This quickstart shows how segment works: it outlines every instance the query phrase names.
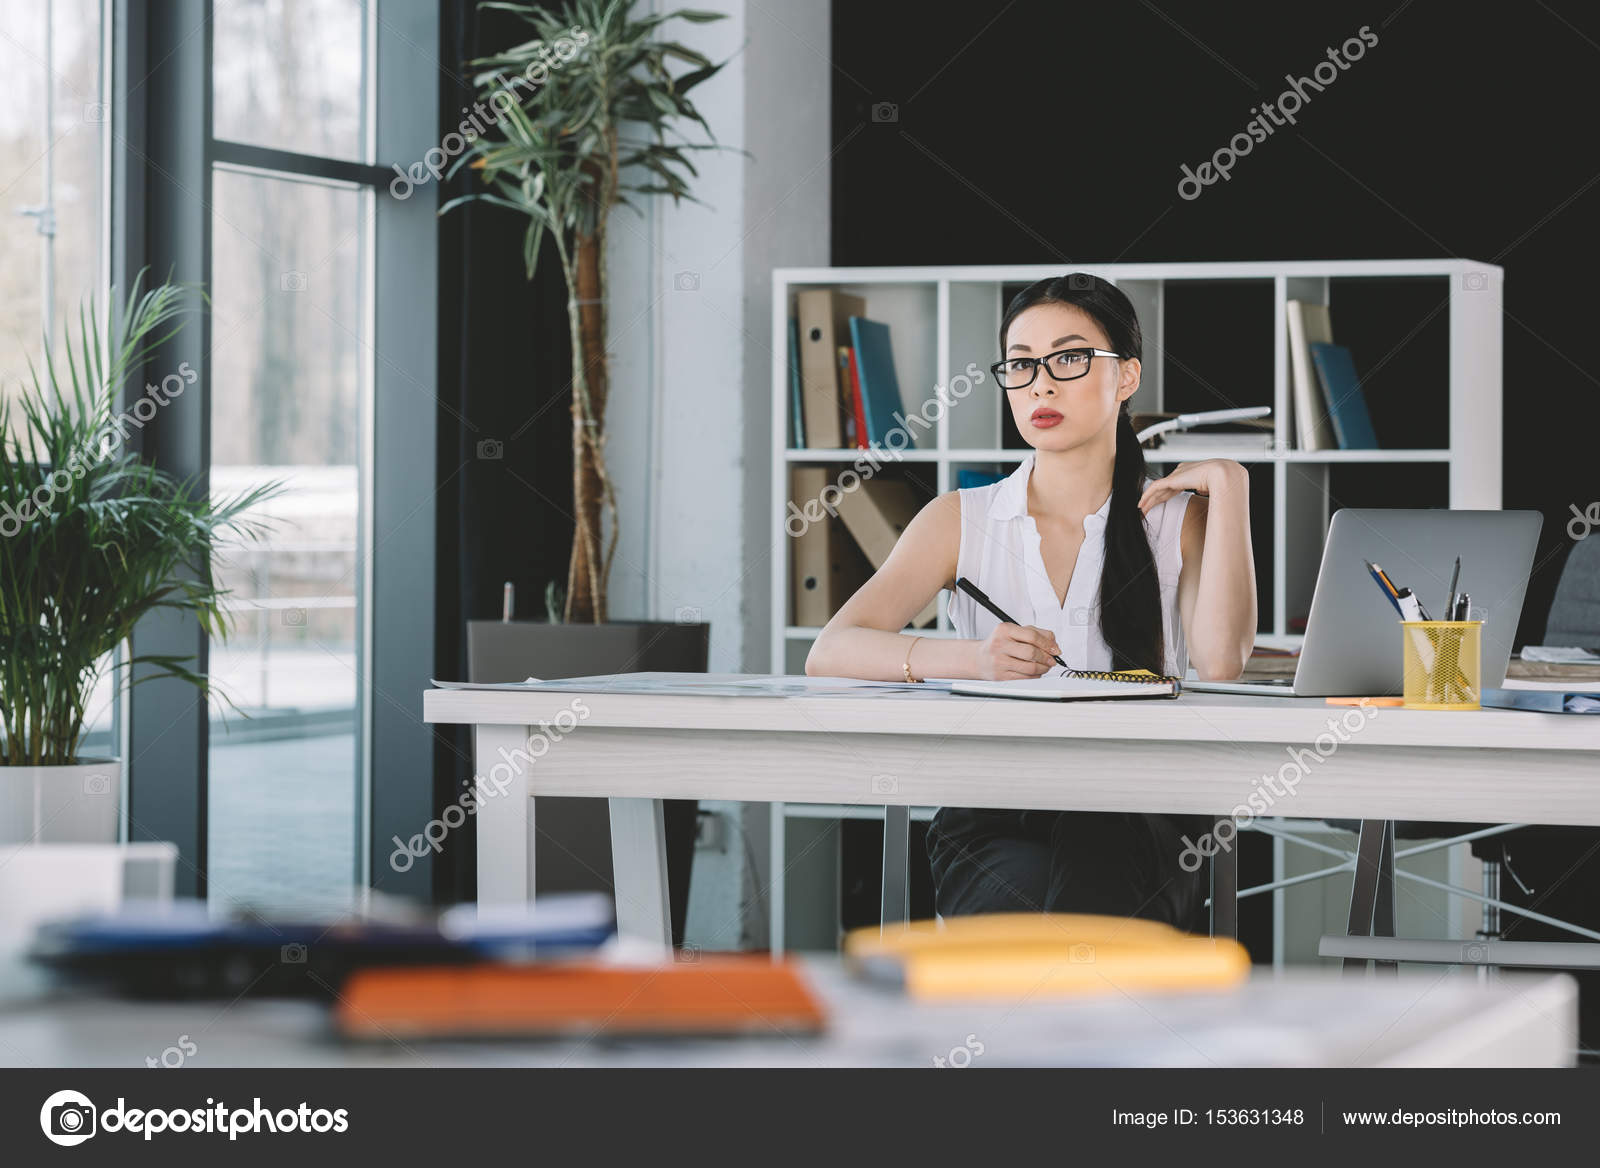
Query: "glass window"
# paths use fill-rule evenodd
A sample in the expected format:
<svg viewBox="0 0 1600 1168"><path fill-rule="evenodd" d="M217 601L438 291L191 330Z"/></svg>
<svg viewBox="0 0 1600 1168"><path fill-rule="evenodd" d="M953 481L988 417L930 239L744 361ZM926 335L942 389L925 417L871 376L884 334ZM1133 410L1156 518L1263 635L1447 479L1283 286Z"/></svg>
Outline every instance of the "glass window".
<svg viewBox="0 0 1600 1168"><path fill-rule="evenodd" d="M103 12L101 0L54 0L50 3L0 5L0 409L10 410L20 387L30 379L28 362L41 369L42 338L48 332L58 347L81 305L91 296L104 303L104 137L108 123L103 91ZM100 757L117 755L112 677L105 672L88 700L84 754Z"/></svg>
<svg viewBox="0 0 1600 1168"><path fill-rule="evenodd" d="M219 139L350 161L371 161L367 145L367 7L363 0L215 0L213 20L213 134Z"/></svg>
<svg viewBox="0 0 1600 1168"><path fill-rule="evenodd" d="M233 636L211 648L210 675L238 707L238 713L213 702L209 772L209 878L212 898L287 908L343 907L351 893L357 866L359 699L359 532L363 401L367 379L366 272L371 189L218 167L213 178L211 487L220 496L278 479L286 491L258 511L271 528L260 542L227 548L218 561L235 619Z"/></svg>

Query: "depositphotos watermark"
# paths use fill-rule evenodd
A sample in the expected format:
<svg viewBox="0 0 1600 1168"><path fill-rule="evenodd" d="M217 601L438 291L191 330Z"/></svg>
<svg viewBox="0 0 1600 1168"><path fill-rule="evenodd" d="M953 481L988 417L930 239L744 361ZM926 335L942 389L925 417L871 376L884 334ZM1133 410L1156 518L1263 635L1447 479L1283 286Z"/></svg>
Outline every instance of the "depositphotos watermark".
<svg viewBox="0 0 1600 1168"><path fill-rule="evenodd" d="M1219 822L1214 833L1203 833L1198 841L1191 841L1187 835L1180 836L1185 846L1179 857L1180 868L1189 873L1199 871L1204 859L1215 855L1219 851L1228 852L1238 829L1269 813L1279 797L1295 794L1297 786L1313 769L1308 763L1319 764L1334 754L1341 743L1351 741L1351 736L1377 717L1379 711L1364 697L1357 706L1350 707L1340 719L1328 718L1328 731L1317 736L1313 743L1315 751L1297 747L1285 747L1290 760L1279 768L1275 776L1264 774L1254 781L1254 790L1230 812L1233 819Z"/></svg>
<svg viewBox="0 0 1600 1168"><path fill-rule="evenodd" d="M1311 100L1310 93L1320 93L1379 41L1368 25L1364 25L1338 49L1330 47L1326 51L1327 60L1320 62L1312 69L1310 76L1296 77L1292 74L1284 74L1289 87L1278 95L1276 102L1266 102L1251 109L1252 119L1207 161L1192 170L1186 163L1181 165L1183 176L1177 187L1180 197L1187 201L1197 200L1204 188L1221 181L1230 181L1232 168L1239 158L1249 154L1256 144L1265 142L1277 126L1296 125L1296 116Z"/></svg>
<svg viewBox="0 0 1600 1168"><path fill-rule="evenodd" d="M59 1146L75 1146L99 1135L122 1133L140 1135L146 1142L163 1133L226 1134L231 1142L243 1134L342 1133L349 1131L349 1110L316 1108L303 1101L294 1107L275 1109L264 1106L261 1097L254 1097L250 1106L230 1107L227 1103L207 1097L204 1105L191 1108L129 1108L124 1097L118 1096L115 1106L99 1109L85 1094L71 1090L59 1090L47 1097L40 1111L40 1124L45 1137Z"/></svg>
<svg viewBox="0 0 1600 1168"><path fill-rule="evenodd" d="M464 153L489 127L497 124L519 101L515 90L520 87L537 88L545 82L553 70L574 59L592 37L582 26L572 26L569 36L558 37L551 43L538 42L534 47L540 58L529 65L522 74L509 80L486 99L460 108L464 116L455 131L445 134L438 145L427 150L421 160L404 169L397 163L391 164L396 176L390 183L390 194L399 200L409 199L417 187L442 178L452 161Z"/></svg>
<svg viewBox="0 0 1600 1168"><path fill-rule="evenodd" d="M526 747L509 751L503 747L498 748L499 761L490 768L487 775L475 776L470 784L465 779L462 785L468 788L436 818L406 842L396 835L391 837L397 846L388 861L396 873L406 873L427 851L440 852L444 841L451 831L463 825L469 815L475 815L480 804L488 799L505 794L513 779L523 774L557 742L591 714L583 698L574 698L568 708L559 712L552 723L539 723L540 731L527 737Z"/></svg>
<svg viewBox="0 0 1600 1168"><path fill-rule="evenodd" d="M967 397L975 386L986 380L985 373L970 361L963 373L955 375L947 386L936 386L934 396L924 401L917 412L909 416L897 411L892 415L896 424L883 437L882 445L863 449L851 466L840 473L836 480L824 487L817 498L808 500L803 507L789 500L785 529L790 538L798 538L826 516L836 516L839 502L845 496L859 490L862 483L873 478L886 460L900 461L900 452L912 446L916 432L929 430L947 413L953 403Z"/></svg>
<svg viewBox="0 0 1600 1168"><path fill-rule="evenodd" d="M1568 504L1574 518L1567 521L1566 531L1570 538L1576 541L1581 541L1589 536L1596 527L1600 527L1600 501L1592 502L1581 512L1576 504Z"/></svg>
<svg viewBox="0 0 1600 1168"><path fill-rule="evenodd" d="M962 1069L971 1065L974 1058L984 1055L987 1046L973 1034L969 1034L962 1045L952 1047L946 1055L935 1055L932 1060L934 1067Z"/></svg>
<svg viewBox="0 0 1600 1168"><path fill-rule="evenodd" d="M134 401L128 408L113 415L98 433L93 447L88 450L74 450L63 463L43 475L39 486L16 501L0 500L0 537L12 538L37 517L50 515L55 496L70 489L74 481L83 479L91 466L115 456L129 436L129 429L140 430L164 406L198 380L198 373L185 361L178 366L178 372L165 376L159 385L147 384L145 394Z"/></svg>

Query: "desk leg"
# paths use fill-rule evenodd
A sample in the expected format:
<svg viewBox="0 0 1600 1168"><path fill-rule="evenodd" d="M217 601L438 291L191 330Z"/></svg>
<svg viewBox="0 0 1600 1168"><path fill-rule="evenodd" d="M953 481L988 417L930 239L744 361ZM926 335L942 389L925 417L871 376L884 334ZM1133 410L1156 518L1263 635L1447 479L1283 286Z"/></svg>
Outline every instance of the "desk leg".
<svg viewBox="0 0 1600 1168"><path fill-rule="evenodd" d="M1377 937L1395 937L1395 878L1394 874L1395 854L1395 821L1384 821L1382 848L1373 914L1373 935ZM1398 966L1396 962L1376 960L1374 964L1375 973L1397 976Z"/></svg>
<svg viewBox="0 0 1600 1168"><path fill-rule="evenodd" d="M1378 820L1361 820L1347 929L1348 936L1372 936L1376 917L1385 849L1391 849L1388 823ZM1346 973L1363 973L1367 963L1365 958L1344 958L1343 967ZM1392 931L1392 899L1388 917ZM1392 897L1392 886L1388 893Z"/></svg>
<svg viewBox="0 0 1600 1168"><path fill-rule="evenodd" d="M1230 817L1222 817L1215 821L1212 831L1212 841L1219 841L1211 865L1211 935L1237 938L1238 934L1238 857L1236 849L1239 845L1236 822ZM1222 835L1220 828L1226 824L1229 828L1226 847L1221 845Z"/></svg>
<svg viewBox="0 0 1600 1168"><path fill-rule="evenodd" d="M478 725L474 733L477 812L477 867L479 904L518 904L532 900L534 863L534 812L529 792L527 767L516 765L519 750L524 758L530 731L524 726Z"/></svg>
<svg viewBox="0 0 1600 1168"><path fill-rule="evenodd" d="M881 914L881 926L908 921L909 916L909 806L885 806Z"/></svg>
<svg viewBox="0 0 1600 1168"><path fill-rule="evenodd" d="M659 799L635 798L613 798L609 801L618 932L621 936L639 938L670 947L672 937L668 894L663 804Z"/></svg>

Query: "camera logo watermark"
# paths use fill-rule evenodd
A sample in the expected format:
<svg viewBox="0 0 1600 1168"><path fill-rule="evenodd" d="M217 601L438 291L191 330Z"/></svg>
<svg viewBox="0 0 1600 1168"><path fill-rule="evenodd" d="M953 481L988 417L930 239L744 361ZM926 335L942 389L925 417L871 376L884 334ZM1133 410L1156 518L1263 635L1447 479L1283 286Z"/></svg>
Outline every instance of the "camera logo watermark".
<svg viewBox="0 0 1600 1168"><path fill-rule="evenodd" d="M75 1146L93 1137L97 1129L97 1114L95 1106L84 1094L70 1090L61 1090L48 1097L41 1108L40 1121L44 1135L53 1143L62 1146Z"/></svg>
<svg viewBox="0 0 1600 1168"><path fill-rule="evenodd" d="M484 776L476 776L470 785L464 780L462 786L469 787L436 818L430 821L422 831L403 841L398 835L391 837L396 846L389 859L390 866L397 873L405 873L414 865L415 859L425 856L430 850L437 854L452 831L462 826L469 815L475 815L480 804L490 798L504 795L514 779L522 774L583 720L592 713L582 698L574 698L568 708L559 712L553 723L540 723L540 731L528 737L525 748L508 751L503 747L498 749L500 761L495 763Z"/></svg>
<svg viewBox="0 0 1600 1168"><path fill-rule="evenodd" d="M1318 63L1307 76L1284 75L1289 87L1281 92L1275 102L1266 102L1251 109L1252 119L1207 161L1192 170L1187 164L1181 164L1182 177L1176 189L1186 202L1196 200L1205 188L1220 181L1231 181L1231 172L1238 159L1250 153L1255 145L1266 141L1276 127L1296 124L1296 115L1310 102L1312 93L1320 93L1379 41L1368 25L1363 25L1354 36L1347 39L1339 49L1327 48L1327 60Z"/></svg>
<svg viewBox="0 0 1600 1168"><path fill-rule="evenodd" d="M897 410L892 417L896 424L883 436L882 447L875 446L861 452L852 465L841 472L835 481L824 487L817 498L807 500L803 507L789 500L785 529L790 538L798 538L826 516L836 516L839 502L875 476L886 456L899 462L900 452L911 446L918 430L924 432L936 425L954 403L969 395L974 386L985 382L985 373L973 362L969 362L964 373L953 376L948 387L936 386L934 396L924 402L917 412L909 416Z"/></svg>
<svg viewBox="0 0 1600 1168"><path fill-rule="evenodd" d="M1218 851L1229 852L1238 829L1269 813L1278 798L1294 794L1298 785L1314 768L1307 764L1320 764L1335 753L1340 745L1378 716L1377 708L1370 705L1370 699L1363 698L1358 706L1350 707L1341 718L1327 720L1328 731L1317 736L1313 743L1314 751L1298 747L1285 747L1290 760L1279 768L1275 776L1263 774L1253 784L1255 789L1231 811L1232 818L1219 822L1214 833L1203 833L1198 841L1191 841L1186 834L1180 837L1185 846L1179 857L1179 866L1187 873L1197 872L1205 859L1216 855Z"/></svg>

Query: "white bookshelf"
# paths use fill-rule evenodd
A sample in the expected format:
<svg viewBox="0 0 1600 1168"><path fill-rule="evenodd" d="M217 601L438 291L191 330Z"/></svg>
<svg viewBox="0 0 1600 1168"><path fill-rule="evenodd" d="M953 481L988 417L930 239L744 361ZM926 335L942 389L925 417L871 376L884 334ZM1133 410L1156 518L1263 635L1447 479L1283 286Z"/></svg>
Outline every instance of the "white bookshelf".
<svg viewBox="0 0 1600 1168"><path fill-rule="evenodd" d="M771 671L797 672L818 630L790 624L790 541L784 533L790 469L798 463L850 466L863 452L791 448L787 330L798 290L825 286L863 297L870 317L888 324L903 404L909 415L971 364L986 371L993 361L1004 287L1076 270L1094 273L1118 285L1138 308L1145 341L1143 382L1131 405L1136 413L1164 409L1163 381L1168 290L1185 282L1254 282L1271 289L1271 320L1247 321L1250 341L1273 347L1270 400L1259 387L1232 405L1272 405L1274 426L1272 446L1205 453L1251 465L1253 480L1269 464L1272 478L1271 552L1256 570L1272 582L1272 602L1259 641L1293 646L1288 622L1308 608L1331 511L1327 495L1330 469L1336 465L1445 464L1451 508L1496 509L1501 506L1502 268L1466 259L1148 264L776 269L773 274L772 477ZM1289 298L1332 304L1336 339L1340 317L1334 280L1435 280L1448 318L1448 428L1438 449L1297 450L1291 404L1285 303ZM944 411L915 449L882 455L886 467L898 462L917 467L941 493L955 488L958 471L966 465L1004 470L1017 464L1028 451L1001 448L1000 394L985 371L986 381ZM950 633L942 598L936 632ZM1164 451L1149 453L1151 465L1160 465ZM1423 321L1405 321L1400 336Z"/></svg>

